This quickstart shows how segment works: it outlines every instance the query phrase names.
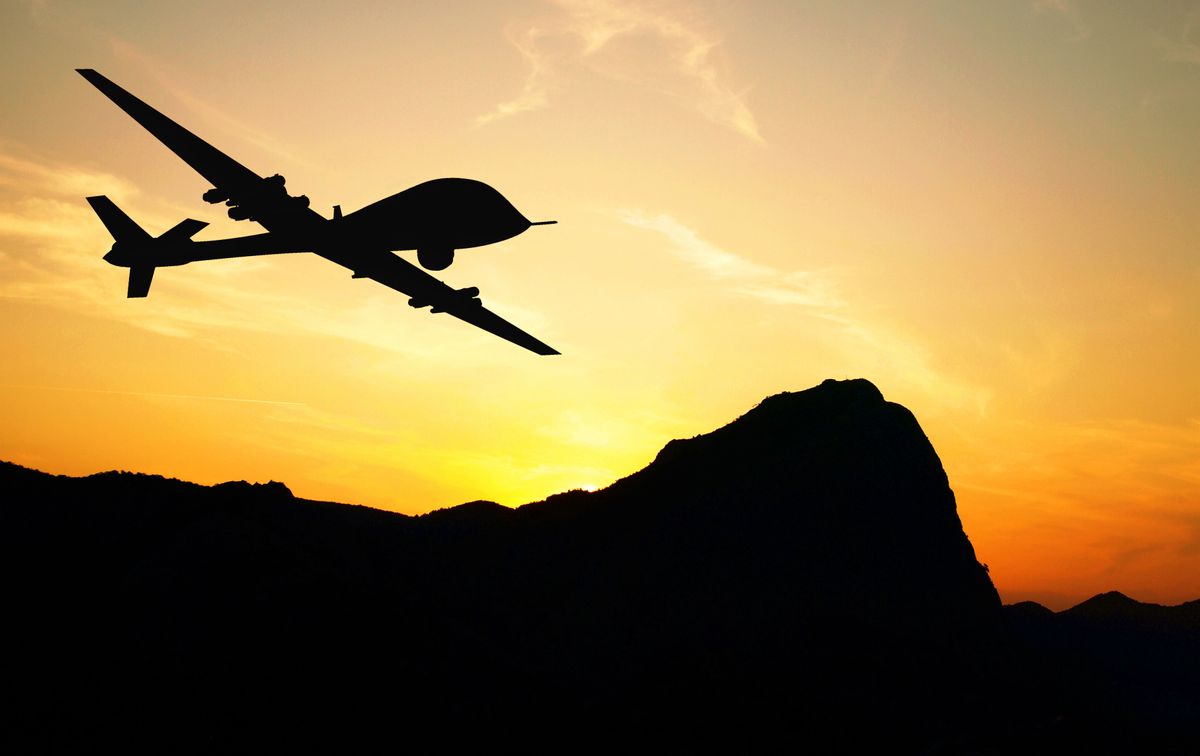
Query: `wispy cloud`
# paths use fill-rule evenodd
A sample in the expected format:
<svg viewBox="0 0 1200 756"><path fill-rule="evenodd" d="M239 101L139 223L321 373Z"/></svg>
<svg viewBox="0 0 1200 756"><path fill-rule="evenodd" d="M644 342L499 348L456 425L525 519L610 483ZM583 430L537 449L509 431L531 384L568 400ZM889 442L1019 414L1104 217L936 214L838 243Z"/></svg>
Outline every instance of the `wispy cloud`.
<svg viewBox="0 0 1200 756"><path fill-rule="evenodd" d="M82 167L50 163L20 156L0 146L0 187L26 193L51 193L62 196L74 196L81 197L96 193L98 187L103 187L106 194L115 201L121 201L139 194L137 188L130 182L111 174Z"/></svg>
<svg viewBox="0 0 1200 756"><path fill-rule="evenodd" d="M1200 484L1200 417L1174 424L1122 418L1102 418L1081 422L1051 422L1011 417L996 417L978 440L982 449L986 449L986 464L961 470L960 485L1023 500L1039 506L1043 514L1071 513L1072 517L1093 521L1174 522L1197 515L1193 493ZM1027 443L1004 442L1006 438L1026 439Z"/></svg>
<svg viewBox="0 0 1200 756"><path fill-rule="evenodd" d="M205 395L136 391L128 391L66 386L10 384L0 384L0 388L9 389L21 389L47 391L75 393L89 393L159 399L213 401L295 407L308 407L303 403L277 400L213 395Z"/></svg>
<svg viewBox="0 0 1200 756"><path fill-rule="evenodd" d="M1110 586L1115 573L1130 578L1135 564L1174 558L1176 554L1192 560L1200 553L1200 514L1196 507L1195 492L1200 481L1200 418L1175 424L1126 419L1097 419L1084 422L1053 422L997 416L975 434L983 452L980 463L959 465L955 478L957 491L1006 499L1038 519L1045 538L1075 544L1088 543L1088 570L1096 583L1091 590Z"/></svg>
<svg viewBox="0 0 1200 756"><path fill-rule="evenodd" d="M64 302L86 300L94 295L99 267L83 265L86 249L98 250L89 257L94 263L111 244L104 230L83 200L83 196L97 193L99 187L115 199L128 200L138 195L136 188L122 178L84 168L35 159L8 144L0 148L0 271L0 297L46 302L47 298Z"/></svg>
<svg viewBox="0 0 1200 756"><path fill-rule="evenodd" d="M174 78L168 74L169 66L164 61L157 59L125 40L115 36L109 36L109 43L116 57L133 63L192 111L245 141L282 158L293 164L313 168L312 163L290 151L275 138L251 126L193 94L175 82Z"/></svg>
<svg viewBox="0 0 1200 756"><path fill-rule="evenodd" d="M702 238L693 230L667 214L649 215L640 211L624 210L617 214L623 222L631 226L656 232L667 238L671 243L669 249L676 257L710 276L730 282L736 293L770 304L783 305L797 305L830 310L840 309L844 304L837 294L833 281L827 276L814 271L781 271L719 248Z"/></svg>
<svg viewBox="0 0 1200 756"><path fill-rule="evenodd" d="M12 201L0 210L0 237L55 240L84 240L93 236L80 207L58 199L42 197L28 197Z"/></svg>
<svg viewBox="0 0 1200 756"><path fill-rule="evenodd" d="M1080 40L1088 38L1092 33L1089 25L1085 22L1073 0L1032 0L1032 7L1039 13L1048 13L1058 16L1069 24L1072 29L1071 39Z"/></svg>
<svg viewBox="0 0 1200 756"><path fill-rule="evenodd" d="M528 111L540 109L548 104L553 68L549 54L540 50L539 40L546 33L540 27L534 26L518 32L510 30L508 37L510 42L529 66L529 70L521 92L517 97L499 104L494 110L477 117L477 123L482 125L498 119Z"/></svg>
<svg viewBox="0 0 1200 756"><path fill-rule="evenodd" d="M763 142L756 119L746 103L744 94L730 87L716 57L721 40L682 19L682 14L670 9L621 0L552 0L558 12L550 18L508 30L509 41L530 67L520 94L477 118L479 125L549 105L551 92L562 85L562 70L569 63L580 63L595 72L646 86L652 86L690 105L712 121L727 127L756 142ZM659 51L652 65L631 73L623 69L606 53L618 39L653 38Z"/></svg>
<svg viewBox="0 0 1200 756"><path fill-rule="evenodd" d="M853 315L848 301L840 292L836 279L828 272L812 270L780 270L717 247L699 236L694 230L667 214L650 215L640 211L624 210L617 215L627 225L659 233L671 242L667 250L677 258L725 285L727 291L768 305L803 307L813 316L827 324L839 344L858 355L855 361L867 368L893 373L952 408L985 414L993 393L990 389L961 382L935 368L927 350L912 341L898 336L890 330Z"/></svg>

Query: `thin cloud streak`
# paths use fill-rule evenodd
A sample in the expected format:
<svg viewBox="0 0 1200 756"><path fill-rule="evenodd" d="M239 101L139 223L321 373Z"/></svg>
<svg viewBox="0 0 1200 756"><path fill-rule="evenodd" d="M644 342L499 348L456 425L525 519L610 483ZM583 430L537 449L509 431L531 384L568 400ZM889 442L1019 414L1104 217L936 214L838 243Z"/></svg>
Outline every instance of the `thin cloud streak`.
<svg viewBox="0 0 1200 756"><path fill-rule="evenodd" d="M615 41L625 37L650 36L664 47L665 58L653 73L669 70L670 78L656 86L677 99L687 102L709 120L731 129L754 142L763 143L756 119L745 102L743 94L730 88L714 59L719 41L683 21L671 11L650 9L640 4L615 0L552 0L560 12L556 17L507 33L509 41L527 63L530 69L519 96L498 104L492 111L476 117L477 125L483 125L505 117L546 107L552 91L561 85L557 80L560 69L571 63L579 63L600 74L651 87L645 76L618 73L601 54ZM552 43L566 39L566 52L551 53Z"/></svg>
<svg viewBox="0 0 1200 756"><path fill-rule="evenodd" d="M508 40L530 67L520 95L513 99L500 104L492 111L477 117L477 125L483 125L502 118L546 107L549 102L548 98L552 73L552 67L547 55L541 52L538 47L538 39L545 33L538 27L532 27L520 32L509 32Z"/></svg>
<svg viewBox="0 0 1200 756"><path fill-rule="evenodd" d="M868 349L865 359L895 373L951 408L986 415L994 392L988 388L966 384L952 379L933 367L926 350L918 345L854 318L848 314L849 307L831 277L816 271L781 271L721 249L703 239L693 230L666 214L648 215L639 211L626 210L618 213L618 217L628 225L662 234L672 243L669 250L674 256L712 278L733 285L726 290L768 305L804 307L817 318L833 325L841 344L851 343Z"/></svg>
<svg viewBox="0 0 1200 756"><path fill-rule="evenodd" d="M87 393L148 398L154 398L230 402L308 408L306 404L299 402L213 395L202 395L136 391L128 391L79 387L40 385L14 384L0 384L0 388L23 390L34 390L75 393Z"/></svg>
<svg viewBox="0 0 1200 756"><path fill-rule="evenodd" d="M193 95L164 73L168 66L162 61L156 59L119 37L109 36L109 42L115 56L135 64L189 109L245 141L286 160L291 163L309 168L315 167L311 162L297 155L281 145L276 139L248 125L220 109Z"/></svg>
<svg viewBox="0 0 1200 756"><path fill-rule="evenodd" d="M65 240L79 240L91 238L92 234L80 221L82 214L79 208L63 201L45 198L24 198L13 203L12 207L15 212L0 209L0 237L14 237L30 239Z"/></svg>
<svg viewBox="0 0 1200 756"><path fill-rule="evenodd" d="M6 151L0 151L0 187L14 189L23 193L48 193L60 196L85 196L96 193L98 187L104 187L104 193L115 201L121 201L137 196L140 191L131 182L106 172L91 170L83 167L44 163L21 157Z"/></svg>
<svg viewBox="0 0 1200 756"><path fill-rule="evenodd" d="M712 277L734 282L733 291L769 304L786 305L801 305L816 308L835 310L843 307L844 303L836 293L834 285L827 277L812 271L783 272L721 249L703 239L692 229L666 214L648 215L639 211L624 210L617 213L620 220L630 226L655 232L664 236L672 243L670 250L676 257Z"/></svg>

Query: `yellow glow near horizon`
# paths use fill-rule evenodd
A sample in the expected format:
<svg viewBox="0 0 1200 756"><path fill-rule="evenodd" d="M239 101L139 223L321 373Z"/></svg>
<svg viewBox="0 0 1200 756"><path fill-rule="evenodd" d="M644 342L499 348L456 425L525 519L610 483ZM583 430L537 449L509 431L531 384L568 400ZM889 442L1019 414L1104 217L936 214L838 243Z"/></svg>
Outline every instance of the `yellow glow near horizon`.
<svg viewBox="0 0 1200 756"><path fill-rule="evenodd" d="M63 474L126 468L206 482L282 479L300 496L420 512L481 498L516 505L571 488L601 487L646 465L669 439L711 431L768 396L835 378L866 377L917 415L946 466L967 532L1006 600L1036 598L1058 608L1104 589L1167 603L1200 597L1200 255L1200 7L1021 2L929 7L926 3L642 3L590 0L425 4L211 3L124 8L61 0L0 7L4 85L0 92L0 334L7 354L0 371L0 458ZM493 184L529 218L559 220L497 246L462 252L443 278L455 286L477 285L493 309L564 353L542 359L455 321L411 311L402 296L312 256L210 262L159 270L148 300L125 300L125 272L100 261L112 242L81 198L105 193L154 234L189 216L212 222L199 239L251 233L199 200L208 185L73 72L92 66L260 173L280 172L326 216L335 203L349 211L434 176L469 176Z"/></svg>

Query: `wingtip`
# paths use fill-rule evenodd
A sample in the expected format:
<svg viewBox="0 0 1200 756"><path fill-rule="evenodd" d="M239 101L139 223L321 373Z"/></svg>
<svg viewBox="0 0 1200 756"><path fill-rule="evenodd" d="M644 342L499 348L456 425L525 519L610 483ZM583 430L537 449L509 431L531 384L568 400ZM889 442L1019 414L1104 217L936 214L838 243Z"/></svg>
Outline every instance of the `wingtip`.
<svg viewBox="0 0 1200 756"><path fill-rule="evenodd" d="M97 195L85 197L86 201L93 210L98 213L104 212L110 206L115 206L109 198L105 195Z"/></svg>
<svg viewBox="0 0 1200 756"><path fill-rule="evenodd" d="M75 69L83 78L95 87L99 88L103 91L104 86L111 83L102 75L95 70L88 68L82 68L80 69Z"/></svg>

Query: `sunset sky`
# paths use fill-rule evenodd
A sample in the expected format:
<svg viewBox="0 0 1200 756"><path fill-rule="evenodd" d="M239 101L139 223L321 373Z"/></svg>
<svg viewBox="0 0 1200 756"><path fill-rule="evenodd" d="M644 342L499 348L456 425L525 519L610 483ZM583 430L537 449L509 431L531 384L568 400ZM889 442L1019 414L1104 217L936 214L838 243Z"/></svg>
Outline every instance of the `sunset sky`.
<svg viewBox="0 0 1200 756"><path fill-rule="evenodd" d="M938 1L625 2L610 0L446 3L8 0L0 5L0 458L62 475L124 469L204 482L284 480L297 495L418 513L483 497L514 506L566 489L603 486L646 465L669 439L712 431L767 396L837 378L864 377L914 412L945 463L966 530L1006 601L1034 598L1058 609L1106 589L1169 604L1200 595L1200 2ZM411 310L402 295L310 254L160 268L148 299L125 299L126 272L101 261L112 241L82 198L105 193L154 235L188 216L213 223L198 240L255 232L199 199L209 185L73 71L93 67L263 176L278 172L324 216L338 203L348 212L432 177L465 176L493 184L529 218L559 220L496 246L464 251L441 277L454 286L478 286L490 308L563 352L541 358L448 317Z"/></svg>

